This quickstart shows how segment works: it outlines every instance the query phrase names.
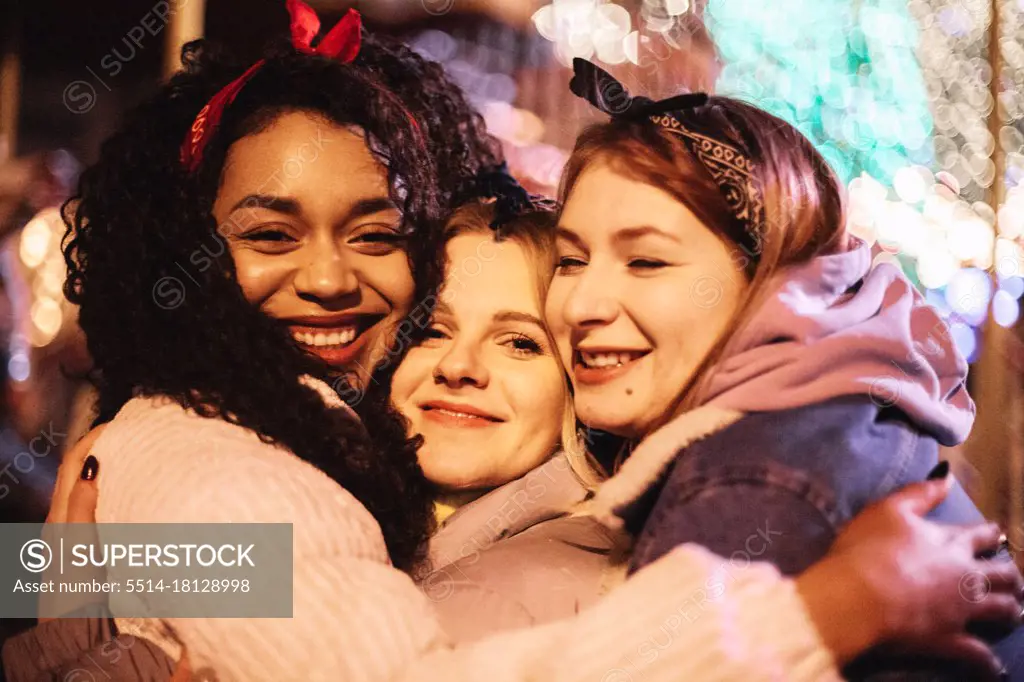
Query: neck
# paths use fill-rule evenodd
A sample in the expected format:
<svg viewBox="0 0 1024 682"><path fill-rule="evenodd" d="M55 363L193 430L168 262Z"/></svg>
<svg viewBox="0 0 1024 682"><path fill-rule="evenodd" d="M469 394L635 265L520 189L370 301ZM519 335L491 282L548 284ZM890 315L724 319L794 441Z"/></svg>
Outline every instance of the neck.
<svg viewBox="0 0 1024 682"><path fill-rule="evenodd" d="M442 523L457 510L469 503L474 501L488 492L488 490L474 490L470 491L457 490L453 491L442 491L435 500L435 517L438 522Z"/></svg>

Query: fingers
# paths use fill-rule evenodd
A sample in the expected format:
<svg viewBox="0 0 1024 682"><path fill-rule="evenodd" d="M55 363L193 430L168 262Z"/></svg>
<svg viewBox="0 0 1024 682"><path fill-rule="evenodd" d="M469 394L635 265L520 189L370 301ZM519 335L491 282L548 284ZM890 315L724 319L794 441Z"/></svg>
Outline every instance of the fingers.
<svg viewBox="0 0 1024 682"><path fill-rule="evenodd" d="M974 556L988 552L993 553L999 549L1001 541L1003 535L999 525L994 523L983 523L973 526L963 526L958 531L964 540L969 543Z"/></svg>
<svg viewBox="0 0 1024 682"><path fill-rule="evenodd" d="M64 453L58 472L58 477L51 503L50 513L47 518L48 523L62 523L67 522L67 507L71 490L79 479L83 465L94 444L105 429L105 425L101 425L91 431L79 441L69 450Z"/></svg>
<svg viewBox="0 0 1024 682"><path fill-rule="evenodd" d="M923 516L938 506L947 496L953 484L954 480L952 476L947 476L943 478L910 484L889 497L888 501L894 504L899 508L913 514Z"/></svg>
<svg viewBox="0 0 1024 682"><path fill-rule="evenodd" d="M1024 589L1024 579L1015 564L1009 560L994 560L985 564L982 572L989 584L991 591L996 592L1008 593L1018 598L1022 598Z"/></svg>
<svg viewBox="0 0 1024 682"><path fill-rule="evenodd" d="M71 490L68 503L67 518L67 523L95 523L95 513L98 495L98 488L96 479L89 480L79 479Z"/></svg>
<svg viewBox="0 0 1024 682"><path fill-rule="evenodd" d="M989 623L1000 623L1008 626L1021 624L1021 605L1019 600L1015 595L1004 593L991 593L971 606L971 612L970 621L983 621Z"/></svg>
<svg viewBox="0 0 1024 682"><path fill-rule="evenodd" d="M938 638L932 643L931 652L937 657L955 662L959 679L977 680L979 682L1000 682L1003 664L984 642L968 635L961 634Z"/></svg>
<svg viewBox="0 0 1024 682"><path fill-rule="evenodd" d="M189 682L192 678L192 672L187 649L182 651L182 655L174 672L169 682Z"/></svg>
<svg viewBox="0 0 1024 682"><path fill-rule="evenodd" d="M968 632L989 641L1000 639L1022 623L1022 578L1016 566L1010 561L987 561L981 562L978 570L964 576L960 583L960 594L967 601L968 613ZM972 587L976 589L965 591L965 587Z"/></svg>

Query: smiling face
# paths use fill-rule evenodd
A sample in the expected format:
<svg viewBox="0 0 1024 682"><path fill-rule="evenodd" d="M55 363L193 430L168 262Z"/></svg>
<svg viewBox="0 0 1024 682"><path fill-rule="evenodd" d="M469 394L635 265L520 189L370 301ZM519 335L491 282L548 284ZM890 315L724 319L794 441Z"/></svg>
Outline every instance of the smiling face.
<svg viewBox="0 0 1024 682"><path fill-rule="evenodd" d="M542 321L537 273L530 252L511 239L496 244L490 232L472 231L452 238L445 247L449 268L426 341L409 351L393 378L392 401L411 422L411 431L425 437L418 456L426 477L448 490L478 490L494 487L524 475L549 457L559 444L568 397L564 375Z"/></svg>
<svg viewBox="0 0 1024 682"><path fill-rule="evenodd" d="M400 229L400 212L389 197L386 171L369 150L362 135L310 114L298 112L283 114L262 131L236 141L229 150L213 212L222 235L226 237L239 282L248 301L272 317L286 322L298 344L339 370L352 371L361 383L386 349L391 330L411 308L414 284Z"/></svg>
<svg viewBox="0 0 1024 682"><path fill-rule="evenodd" d="M580 420L592 427L632 438L641 438L673 411L682 392L729 323L747 286L745 276L734 262L730 248L673 196L654 186L621 175L600 159L585 169L567 196L558 231L558 266L547 297L545 318L573 381L575 407Z"/></svg>

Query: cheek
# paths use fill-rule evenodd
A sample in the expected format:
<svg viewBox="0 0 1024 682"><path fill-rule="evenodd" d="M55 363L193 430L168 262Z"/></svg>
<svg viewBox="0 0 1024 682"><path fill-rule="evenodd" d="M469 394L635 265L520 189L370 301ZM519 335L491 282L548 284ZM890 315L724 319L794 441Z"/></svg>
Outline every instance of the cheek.
<svg viewBox="0 0 1024 682"><path fill-rule="evenodd" d="M360 260L360 278L390 304L397 317L406 316L412 308L415 284L407 256L403 251L381 257L368 257L364 255L357 256Z"/></svg>
<svg viewBox="0 0 1024 682"><path fill-rule="evenodd" d="M529 371L519 368L513 369L506 384L508 397L522 425L524 438L537 438L556 440L560 434L566 399L566 386L559 369L553 358L545 360L543 367L538 367Z"/></svg>
<svg viewBox="0 0 1024 682"><path fill-rule="evenodd" d="M417 389L430 379L434 365L429 350L421 348L413 348L408 353L403 361L394 374L391 392L391 399L396 408L408 418L412 418L411 400Z"/></svg>
<svg viewBox="0 0 1024 682"><path fill-rule="evenodd" d="M556 345L556 350L566 367L571 366L570 329L565 323L562 313L565 297L565 286L559 283L556 277L549 290L545 302L545 320L552 338Z"/></svg>
<svg viewBox="0 0 1024 682"><path fill-rule="evenodd" d="M643 315L648 331L661 351L662 361L670 363L670 367L664 369L677 377L682 374L689 376L714 348L736 312L743 290L742 285L719 273L697 273L672 286L649 292L643 300Z"/></svg>
<svg viewBox="0 0 1024 682"><path fill-rule="evenodd" d="M242 249L232 251L238 282L247 300L258 307L288 287L295 265L287 255L272 255L258 254Z"/></svg>

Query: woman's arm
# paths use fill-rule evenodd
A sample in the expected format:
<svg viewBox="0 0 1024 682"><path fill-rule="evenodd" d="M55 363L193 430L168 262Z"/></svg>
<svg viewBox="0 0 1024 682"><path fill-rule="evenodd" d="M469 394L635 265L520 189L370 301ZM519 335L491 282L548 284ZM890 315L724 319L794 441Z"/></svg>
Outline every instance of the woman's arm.
<svg viewBox="0 0 1024 682"><path fill-rule="evenodd" d="M741 567L694 546L680 548L642 570L595 607L573 618L542 627L498 634L469 646L449 647L425 603L408 578L380 564L326 557L316 562L304 561L295 585L316 584L315 576L335 576L340 599L324 600L312 589L296 595L296 630L256 636L243 621L196 658L218 671L229 657L239 666L227 679L269 679L289 672L269 660L295 659L296 647L305 647L299 659L313 666L302 670L303 679L337 679L368 680L401 679L452 682L478 680L518 682L522 680L691 680L703 682L782 679L793 681L841 679L835 668L880 641L896 641L933 653L944 646L974 642L961 634L967 621L979 618L1014 621L1019 617L1021 578L1010 566L975 560L976 552L998 544L998 529L990 525L966 529L943 527L922 518L946 496L949 481L920 484L867 511L845 532L828 558L795 582L784 578L770 564L754 563ZM992 593L977 602L960 597L961 577L975 571L992 585ZM981 644L956 650L977 656L984 671L993 674L999 665ZM321 652L320 631L335 645L329 652ZM269 650L251 648L252 641L267 643ZM257 628L275 625L258 620Z"/></svg>
<svg viewBox="0 0 1024 682"><path fill-rule="evenodd" d="M960 634L966 621L981 617L1014 621L1019 611L1020 576L1004 567L974 559L976 551L996 546L998 532L989 526L962 529L939 526L922 517L945 497L949 483L938 481L917 485L864 512L842 534L828 557L794 582L781 577L773 567L756 563L738 567L697 547L682 547L641 571L599 605L577 617L542 627L495 635L473 645L449 648L422 596L404 575L382 564L348 557L302 558L296 581L296 616L293 620L234 621L226 631L223 621L206 621L197 629L185 628L195 671L216 670L223 679L398 679L443 681L552 679L651 680L689 679L698 682L739 679L839 680L835 667L882 640L935 649L949 647L975 658L979 678L999 666L985 648ZM961 576L975 571L992 585L992 595L977 602L958 598ZM333 598L325 599L312 585L323 585Z"/></svg>
<svg viewBox="0 0 1024 682"><path fill-rule="evenodd" d="M95 442L99 438L106 426L101 425L88 432L84 437L63 453L58 472L55 489L51 501L50 510L46 519L47 523L63 523L67 521L68 509L68 502L72 489L80 477L84 462Z"/></svg>
<svg viewBox="0 0 1024 682"><path fill-rule="evenodd" d="M811 406L775 412L748 414L733 424L687 446L679 454L666 447L668 459L676 458L645 520L638 517L644 512L637 505L635 522L642 522L631 564L635 570L683 543L697 543L720 555L772 562L786 575L797 575L825 555L840 529L864 507L913 479L905 472L919 470L921 479L929 467L915 460L936 454L922 451L924 439L903 420L881 418L879 408L866 397L851 396ZM976 516L960 521L975 522Z"/></svg>

